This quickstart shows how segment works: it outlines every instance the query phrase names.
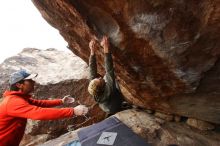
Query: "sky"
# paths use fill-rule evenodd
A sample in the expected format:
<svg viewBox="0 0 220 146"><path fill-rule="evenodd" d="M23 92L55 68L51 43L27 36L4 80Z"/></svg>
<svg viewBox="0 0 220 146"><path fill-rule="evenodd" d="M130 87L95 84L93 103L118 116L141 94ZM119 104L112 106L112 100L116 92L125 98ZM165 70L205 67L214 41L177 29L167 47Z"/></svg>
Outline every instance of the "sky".
<svg viewBox="0 0 220 146"><path fill-rule="evenodd" d="M47 23L43 18L40 13L34 5L31 0L5 0L1 1L0 10L0 17L1 21L0 26L0 64L7 58L15 55L22 51L23 48L36 48L44 50L48 48L55 48L61 50L68 51L67 47L67 43L62 37L57 30Z"/></svg>

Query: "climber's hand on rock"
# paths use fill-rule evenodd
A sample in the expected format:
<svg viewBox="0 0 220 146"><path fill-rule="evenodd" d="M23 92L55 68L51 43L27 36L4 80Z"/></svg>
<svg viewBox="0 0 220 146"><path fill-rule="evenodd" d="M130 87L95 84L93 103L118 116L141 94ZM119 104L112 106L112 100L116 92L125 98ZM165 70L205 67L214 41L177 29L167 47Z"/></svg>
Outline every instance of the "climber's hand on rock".
<svg viewBox="0 0 220 146"><path fill-rule="evenodd" d="M88 108L84 105L79 105L75 107L74 110L74 114L77 115L86 115L88 112Z"/></svg>
<svg viewBox="0 0 220 146"><path fill-rule="evenodd" d="M104 53L109 53L109 38L107 36L103 36L102 40L100 44L104 49Z"/></svg>
<svg viewBox="0 0 220 146"><path fill-rule="evenodd" d="M95 45L96 43L95 39L92 39L89 44L89 46L92 56L95 52L96 50L95 47L96 49Z"/></svg>
<svg viewBox="0 0 220 146"><path fill-rule="evenodd" d="M67 105L71 104L75 102L75 99L69 95L65 96L62 98L62 103L66 105Z"/></svg>

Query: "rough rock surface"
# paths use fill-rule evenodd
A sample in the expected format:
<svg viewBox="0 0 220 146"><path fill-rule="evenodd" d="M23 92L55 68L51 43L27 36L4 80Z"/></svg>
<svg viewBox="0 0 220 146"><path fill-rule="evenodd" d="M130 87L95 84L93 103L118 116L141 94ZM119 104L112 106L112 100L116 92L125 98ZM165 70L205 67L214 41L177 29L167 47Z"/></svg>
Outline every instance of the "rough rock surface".
<svg viewBox="0 0 220 146"><path fill-rule="evenodd" d="M191 118L188 118L187 120L187 124L198 129L203 130L213 130L215 128L214 125L211 124L207 122L195 119Z"/></svg>
<svg viewBox="0 0 220 146"><path fill-rule="evenodd" d="M60 33L68 43L70 50L85 61L88 62L89 54L88 44L91 38L95 38L100 39L104 33L110 37L117 76L125 94L127 99L134 104L147 109L149 108L167 113L172 113L220 124L220 97L219 75L220 69L220 63L219 59L220 51L220 33L220 0L208 0L192 1L182 0L178 1L164 0L136 0L132 1L120 0L113 0L109 1L103 0L88 0L84 1L78 0L32 0L41 13L45 20L60 31ZM103 55L100 48L98 49L97 58L98 56L99 72L103 74Z"/></svg>
<svg viewBox="0 0 220 146"><path fill-rule="evenodd" d="M13 72L22 68L28 70L29 72L38 73L36 80L39 84L43 85L50 84L54 84L65 80L74 79L83 79L83 78L87 79L88 75L87 67L86 63L70 52L65 52L54 49L53 48L45 50L41 50L34 48L26 48L22 50L22 52L16 55L6 59L0 66L0 70L5 70L0 72L0 84L4 84L5 82L9 82L5 79L8 79L9 75Z"/></svg>
<svg viewBox="0 0 220 146"><path fill-rule="evenodd" d="M194 129L190 127L186 124L184 123L162 122L158 122L156 118L154 116L142 111L132 110L125 110L127 111L120 112L115 115L113 116L115 116L124 123L136 133L147 141L153 146L166 146L170 145L185 146L219 146L220 144L220 134L213 131L201 132L200 130ZM72 141L77 139L77 131L72 131L54 140L49 141L41 145L42 146L52 146L56 145L63 146L68 143Z"/></svg>
<svg viewBox="0 0 220 146"><path fill-rule="evenodd" d="M70 52L65 52L59 51L55 49L48 49L44 51L37 49L29 48L25 48L22 52L15 56L9 58L4 61L0 66L0 83L1 87L0 94L7 88L9 75L13 72L21 68L34 72L39 74L36 79L37 83L35 89L34 96L38 99L54 99L61 98L65 95L70 95L75 96L77 101L73 106L77 105L79 101L79 103L88 105L91 109L87 119L84 117L79 117L71 118L60 120L42 121L34 120L29 120L25 133L26 133L21 144L21 145L30 146L45 142L49 139L55 138L71 130L76 129L83 126L88 125L101 120L104 118L104 113L100 110L98 106L94 101L89 95L87 91L88 82L88 67L85 62L78 57L74 55Z"/></svg>
<svg viewBox="0 0 220 146"><path fill-rule="evenodd" d="M154 115L157 117L158 117L167 121L173 121L174 118L173 115L168 115L163 113L157 112L156 111Z"/></svg>

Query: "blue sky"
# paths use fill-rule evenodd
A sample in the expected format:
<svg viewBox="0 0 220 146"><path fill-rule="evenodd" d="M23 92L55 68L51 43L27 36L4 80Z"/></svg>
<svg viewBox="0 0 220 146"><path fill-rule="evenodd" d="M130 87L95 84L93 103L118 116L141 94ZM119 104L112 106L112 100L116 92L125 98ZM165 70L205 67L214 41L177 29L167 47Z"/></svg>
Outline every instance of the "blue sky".
<svg viewBox="0 0 220 146"><path fill-rule="evenodd" d="M24 48L31 47L40 49L55 48L59 50L64 50L68 51L67 47L66 49L67 44L57 30L51 26L42 18L40 13L30 0L6 0L1 2L0 9L0 16L1 20L0 27L0 64L5 59L18 53Z"/></svg>

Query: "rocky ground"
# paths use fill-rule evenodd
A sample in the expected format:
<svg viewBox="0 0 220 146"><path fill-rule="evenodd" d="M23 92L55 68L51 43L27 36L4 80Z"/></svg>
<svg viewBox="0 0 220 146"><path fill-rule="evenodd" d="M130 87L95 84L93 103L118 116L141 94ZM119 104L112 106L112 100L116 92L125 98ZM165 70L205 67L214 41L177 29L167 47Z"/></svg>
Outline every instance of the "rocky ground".
<svg viewBox="0 0 220 146"><path fill-rule="evenodd" d="M192 127L186 124L185 120L175 121L170 121L168 116L166 120L157 117L152 114L149 114L149 111L145 111L136 109L130 109L132 110L127 110L117 113L115 116L124 123L130 128L137 134L143 138L149 143L153 146L166 146L170 145L181 146L220 146L220 136L219 129L214 130L204 131ZM77 132L78 130L67 133L56 139L47 142L39 146L51 146L55 145L64 146L72 141L77 139Z"/></svg>

